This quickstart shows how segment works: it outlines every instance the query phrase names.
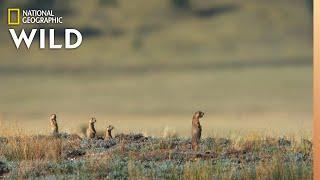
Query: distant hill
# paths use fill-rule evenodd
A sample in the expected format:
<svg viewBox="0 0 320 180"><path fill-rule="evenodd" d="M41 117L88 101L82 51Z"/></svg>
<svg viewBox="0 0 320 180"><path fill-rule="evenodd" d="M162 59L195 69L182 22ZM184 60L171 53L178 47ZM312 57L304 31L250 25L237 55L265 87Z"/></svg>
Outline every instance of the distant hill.
<svg viewBox="0 0 320 180"><path fill-rule="evenodd" d="M293 0L251 1L218 1L204 0L200 2L196 1L162 0L155 1L141 0L134 1L126 0L75 1L50 1L40 4L35 0L17 5L27 7L53 7L56 13L65 17L63 25L56 27L57 37L62 37L64 27L77 27L84 35L84 43L77 51L58 51L38 50L38 44L34 44L30 51L21 50L17 53L7 32L2 30L2 40L0 52L2 55L0 68L12 69L17 68L40 68L49 70L56 69L66 71L70 69L79 69L108 67L117 68L139 67L165 65L202 64L244 62L288 60L293 59L295 60L311 56L312 44L312 30L310 8L307 3L308 1ZM2 7L13 7L15 2L9 2ZM181 3L182 8L178 8Z"/></svg>

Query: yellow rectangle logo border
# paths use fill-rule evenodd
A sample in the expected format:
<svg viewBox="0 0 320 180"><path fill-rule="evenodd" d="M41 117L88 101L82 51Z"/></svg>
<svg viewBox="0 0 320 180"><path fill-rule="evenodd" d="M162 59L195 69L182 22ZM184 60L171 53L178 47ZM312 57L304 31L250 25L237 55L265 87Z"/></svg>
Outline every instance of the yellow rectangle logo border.
<svg viewBox="0 0 320 180"><path fill-rule="evenodd" d="M20 25L20 9L18 8L8 8L7 11L8 21L8 25ZM17 12L17 20L16 22L12 22L11 19L11 12Z"/></svg>

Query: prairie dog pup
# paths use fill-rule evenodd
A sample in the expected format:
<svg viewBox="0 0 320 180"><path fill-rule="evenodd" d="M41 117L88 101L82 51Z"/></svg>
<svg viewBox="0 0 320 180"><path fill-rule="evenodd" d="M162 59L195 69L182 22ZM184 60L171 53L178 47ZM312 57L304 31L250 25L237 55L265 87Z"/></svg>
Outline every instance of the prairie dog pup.
<svg viewBox="0 0 320 180"><path fill-rule="evenodd" d="M113 138L112 135L112 130L115 128L111 125L109 125L106 130L105 137L106 141L108 139L112 139Z"/></svg>
<svg viewBox="0 0 320 180"><path fill-rule="evenodd" d="M57 118L56 114L52 114L50 117L50 123L51 127L52 135L58 135L59 132L58 127L57 121L56 118Z"/></svg>
<svg viewBox="0 0 320 180"><path fill-rule="evenodd" d="M199 150L199 146L201 137L202 128L200 124L200 117L201 119L204 115L205 114L201 111L197 111L193 116L192 123L192 138L191 142L192 146L192 150Z"/></svg>
<svg viewBox="0 0 320 180"><path fill-rule="evenodd" d="M89 124L88 128L86 132L87 138L91 139L96 137L96 131L94 125L96 122L96 118L92 117L89 122Z"/></svg>

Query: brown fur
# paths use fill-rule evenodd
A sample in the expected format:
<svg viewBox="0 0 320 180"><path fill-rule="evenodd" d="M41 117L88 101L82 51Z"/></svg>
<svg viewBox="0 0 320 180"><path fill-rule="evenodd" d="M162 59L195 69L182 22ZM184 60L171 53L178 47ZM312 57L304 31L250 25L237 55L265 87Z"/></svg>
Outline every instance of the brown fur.
<svg viewBox="0 0 320 180"><path fill-rule="evenodd" d="M94 125L96 122L96 117L95 119L94 117L90 119L88 128L86 132L87 138L91 139L96 137L96 131Z"/></svg>
<svg viewBox="0 0 320 180"><path fill-rule="evenodd" d="M51 129L53 135L58 135L59 132L58 127L57 121L56 118L57 118L56 114L52 114L50 117L50 121Z"/></svg>
<svg viewBox="0 0 320 180"><path fill-rule="evenodd" d="M108 139L112 139L113 138L112 134L112 130L115 128L111 125L109 125L106 130L105 137L106 141Z"/></svg>
<svg viewBox="0 0 320 180"><path fill-rule="evenodd" d="M191 139L192 150L197 150L195 151L199 150L200 138L201 140L202 127L201 127L199 119L203 117L204 115L205 114L201 111L196 111L194 115L192 121L192 141Z"/></svg>

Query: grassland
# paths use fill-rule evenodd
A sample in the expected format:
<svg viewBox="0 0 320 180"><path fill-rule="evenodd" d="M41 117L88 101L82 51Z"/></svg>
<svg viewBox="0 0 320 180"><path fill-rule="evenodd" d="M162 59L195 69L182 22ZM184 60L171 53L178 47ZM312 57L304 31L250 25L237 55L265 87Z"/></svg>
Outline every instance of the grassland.
<svg viewBox="0 0 320 180"><path fill-rule="evenodd" d="M257 134L252 134L245 137L232 138L210 137L202 139L200 151L190 151L190 139L178 137L173 135L165 137L146 137L140 134L118 134L112 139L107 140L97 139L92 140L76 138L64 133L60 138L47 136L28 136L19 132L13 136L6 138L1 137L0 156L0 176L7 179L25 178L32 179L36 178L47 179L55 178L60 179L149 179L312 179L312 143L306 139L293 139L289 137L281 137L261 136Z"/></svg>
<svg viewBox="0 0 320 180"><path fill-rule="evenodd" d="M312 112L312 18L304 0L278 0L260 1L252 0L192 1L187 9L177 9L167 0L114 0L115 4L104 4L100 1L58 1L54 8L59 15L66 7L69 11L64 14L64 25L54 27L59 33L63 28L76 27L84 34L84 41L80 48L72 51L62 50L40 50L36 41L29 51L24 48L16 50L2 20L0 30L0 137L5 138L0 147L0 166L0 170L8 170L7 178L109 178L148 179L152 178L195 179L263 179L268 176L272 179L311 179L312 174L311 167L312 158L310 141ZM48 115L57 112L60 131L79 134L91 116L97 117L97 129L101 134L109 123L114 125L116 134L143 133L144 137L134 140L117 138L111 141L62 138L48 137ZM203 122L203 138L200 152L189 151L191 115L196 109L206 112ZM1 2L0 12L5 12L6 7L20 7L37 6L36 0L20 2ZM57 42L63 42L62 35L57 33ZM16 28L36 28L24 25Z"/></svg>

